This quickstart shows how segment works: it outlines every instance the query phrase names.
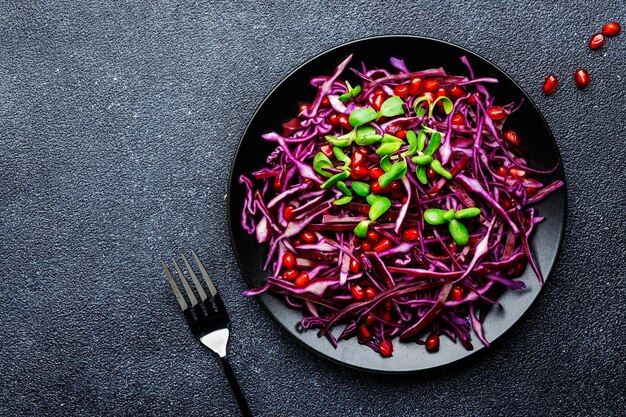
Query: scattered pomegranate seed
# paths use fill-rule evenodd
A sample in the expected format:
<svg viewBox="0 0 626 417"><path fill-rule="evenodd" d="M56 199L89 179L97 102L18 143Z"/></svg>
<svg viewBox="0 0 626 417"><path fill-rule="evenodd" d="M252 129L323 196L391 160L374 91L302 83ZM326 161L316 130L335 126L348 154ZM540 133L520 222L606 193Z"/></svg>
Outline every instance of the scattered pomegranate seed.
<svg viewBox="0 0 626 417"><path fill-rule="evenodd" d="M404 240L410 241L414 241L418 239L419 237L419 233L418 229L414 228L410 228L412 229L408 229L404 230L403 235Z"/></svg>
<svg viewBox="0 0 626 417"><path fill-rule="evenodd" d="M426 347L427 351L432 352L437 352L439 349L439 337L436 333L431 333L428 337L426 341Z"/></svg>
<svg viewBox="0 0 626 417"><path fill-rule="evenodd" d="M592 36L589 41L589 47L593 50L595 50L601 48L605 43L605 38L603 34L601 33L597 33L593 35Z"/></svg>
<svg viewBox="0 0 626 417"><path fill-rule="evenodd" d="M470 237L470 243L471 245L475 245L479 242L480 238L479 236L474 236Z"/></svg>
<svg viewBox="0 0 626 417"><path fill-rule="evenodd" d="M369 174L371 178L376 180L385 173L384 172L380 167L374 167L369 170Z"/></svg>
<svg viewBox="0 0 626 417"><path fill-rule="evenodd" d="M293 281L298 276L299 272L297 269L292 269L284 272L283 276L286 280L291 281Z"/></svg>
<svg viewBox="0 0 626 417"><path fill-rule="evenodd" d="M514 277L518 277L522 275L526 267L526 262L521 262L516 265L513 271L513 275Z"/></svg>
<svg viewBox="0 0 626 417"><path fill-rule="evenodd" d="M307 111L308 111L308 104L306 103L302 104L298 107L298 113L299 115Z"/></svg>
<svg viewBox="0 0 626 417"><path fill-rule="evenodd" d="M366 178L369 174L369 170L364 165L360 165L355 168L351 170L350 174L353 179L361 179Z"/></svg>
<svg viewBox="0 0 626 417"><path fill-rule="evenodd" d="M385 93L383 89L379 88L375 90L374 95L385 95Z"/></svg>
<svg viewBox="0 0 626 417"><path fill-rule="evenodd" d="M583 89L584 88L588 85L590 81L590 77L588 71L584 69L580 68L575 71L574 75L574 79L576 84L579 89Z"/></svg>
<svg viewBox="0 0 626 417"><path fill-rule="evenodd" d="M452 118L452 121L453 125L462 125L464 122L464 116L460 113L455 113Z"/></svg>
<svg viewBox="0 0 626 417"><path fill-rule="evenodd" d="M427 167L427 177L428 179L432 179L436 176L436 172L429 167L428 169Z"/></svg>
<svg viewBox="0 0 626 417"><path fill-rule="evenodd" d="M301 239L306 243L310 243L308 244L314 243L317 241L317 237L316 236L313 232L307 231L303 233L302 232Z"/></svg>
<svg viewBox="0 0 626 417"><path fill-rule="evenodd" d="M374 251L378 253L379 252L385 251L391 247L391 241L385 238L378 242L374 248Z"/></svg>
<svg viewBox="0 0 626 417"><path fill-rule="evenodd" d="M295 280L294 281L294 286L297 288L301 288L307 285L309 281L309 276L307 273L303 272L304 273L299 274Z"/></svg>
<svg viewBox="0 0 626 417"><path fill-rule="evenodd" d="M393 320L393 316L391 312L391 311L387 311L389 310L383 312L383 318L385 321L392 322Z"/></svg>
<svg viewBox="0 0 626 417"><path fill-rule="evenodd" d="M376 94L373 98L371 102L372 106L375 109L373 110L379 111L381 107L385 100L385 95L383 94Z"/></svg>
<svg viewBox="0 0 626 417"><path fill-rule="evenodd" d="M435 92L439 87L439 81L435 79L426 79L423 84L425 91L430 92Z"/></svg>
<svg viewBox="0 0 626 417"><path fill-rule="evenodd" d="M384 304L385 309L390 310L392 307L392 301L390 300L386 300Z"/></svg>
<svg viewBox="0 0 626 417"><path fill-rule="evenodd" d="M505 110L502 107L498 106L494 106L490 108L489 108L487 112L488 115L492 120L497 121L504 119L507 115Z"/></svg>
<svg viewBox="0 0 626 417"><path fill-rule="evenodd" d="M280 179L280 177L276 176L273 182L273 188L277 191L278 191L282 190L282 183Z"/></svg>
<svg viewBox="0 0 626 417"><path fill-rule="evenodd" d="M353 259L351 259L349 267L350 271L354 273L358 273L360 270L360 264L357 260Z"/></svg>
<svg viewBox="0 0 626 417"><path fill-rule="evenodd" d="M370 192L373 194L379 194L382 192L382 188L378 182L379 181L374 181L374 182L370 184Z"/></svg>
<svg viewBox="0 0 626 417"><path fill-rule="evenodd" d="M451 292L450 297L453 300L457 301L461 300L464 296L464 289L460 286L456 285L452 288Z"/></svg>
<svg viewBox="0 0 626 417"><path fill-rule="evenodd" d="M396 132L395 136L401 139L405 139L406 137L406 130L398 130L400 131Z"/></svg>
<svg viewBox="0 0 626 417"><path fill-rule="evenodd" d="M546 78L543 85L543 91L546 95L550 95L554 93L557 87L558 83L558 79L555 74L549 74Z"/></svg>
<svg viewBox="0 0 626 417"><path fill-rule="evenodd" d="M386 339L382 341L381 341L379 345L380 354L384 357L388 357L392 356L393 350L393 345L391 341L392 340Z"/></svg>
<svg viewBox="0 0 626 417"><path fill-rule="evenodd" d="M602 29L602 33L606 36L610 37L617 36L621 31L621 27L619 23L617 22L609 22L604 25Z"/></svg>
<svg viewBox="0 0 626 417"><path fill-rule="evenodd" d="M338 117L338 121L340 126L344 127L346 129L351 130L352 128L352 126L350 125L348 116L344 114L340 114Z"/></svg>
<svg viewBox="0 0 626 417"><path fill-rule="evenodd" d="M336 113L332 113L328 118L330 124L335 127L339 125L338 115Z"/></svg>
<svg viewBox="0 0 626 417"><path fill-rule="evenodd" d="M447 97L447 92L445 88L438 88L436 92L436 96L439 97Z"/></svg>
<svg viewBox="0 0 626 417"><path fill-rule="evenodd" d="M537 194L538 190L539 189L531 187L527 187L525 188L527 196L527 197L531 197Z"/></svg>
<svg viewBox="0 0 626 417"><path fill-rule="evenodd" d="M331 144L325 144L321 146L320 149L323 154L330 159L334 158L333 147Z"/></svg>
<svg viewBox="0 0 626 417"><path fill-rule="evenodd" d="M298 246L302 244L301 240L297 239L295 240L294 241L294 245Z"/></svg>
<svg viewBox="0 0 626 417"><path fill-rule="evenodd" d="M377 322L377 320L373 314L369 313L366 317L365 319L365 323L372 325Z"/></svg>
<svg viewBox="0 0 626 417"><path fill-rule="evenodd" d="M409 197L405 195L401 198L403 199L401 200L403 204L407 202L408 198Z"/></svg>
<svg viewBox="0 0 626 417"><path fill-rule="evenodd" d="M375 288L371 287L367 287L365 290L366 298L370 299L374 298L377 294L377 292Z"/></svg>
<svg viewBox="0 0 626 417"><path fill-rule="evenodd" d="M353 168L362 164L366 161L367 155L362 152L358 150L354 152L351 160L351 167L353 167Z"/></svg>
<svg viewBox="0 0 626 417"><path fill-rule="evenodd" d="M415 77L417 78L412 78L409 85L409 93L412 95L417 95L421 92L422 88L422 80L423 79Z"/></svg>
<svg viewBox="0 0 626 417"><path fill-rule="evenodd" d="M327 96L322 99L321 104L322 106L327 107L331 106L330 100L329 100L328 96Z"/></svg>
<svg viewBox="0 0 626 417"><path fill-rule="evenodd" d="M285 268L289 270L293 269L296 265L296 260L295 255L289 252L286 252L283 256L283 264Z"/></svg>
<svg viewBox="0 0 626 417"><path fill-rule="evenodd" d="M380 236L380 234L375 231L368 231L366 236L367 236L368 241L372 242L370 243L375 243L379 240Z"/></svg>
<svg viewBox="0 0 626 417"><path fill-rule="evenodd" d="M398 96L404 99L405 98L408 96L409 92L409 87L406 85L401 85L394 87L394 93Z"/></svg>
<svg viewBox="0 0 626 417"><path fill-rule="evenodd" d="M451 253L455 253L457 249L457 246L455 242L453 241L452 241L447 244L447 248Z"/></svg>
<svg viewBox="0 0 626 417"><path fill-rule="evenodd" d="M480 92L476 92L472 94L471 94L467 100L468 104L472 105L476 105L478 100L479 101L482 100L482 95Z"/></svg>
<svg viewBox="0 0 626 417"><path fill-rule="evenodd" d="M371 251L372 247L370 243L366 241L361 244L361 249L364 251Z"/></svg>
<svg viewBox="0 0 626 417"><path fill-rule="evenodd" d="M394 181L389 184L389 191L393 193L395 192L395 193L403 191L403 187L401 183L398 181Z"/></svg>
<svg viewBox="0 0 626 417"><path fill-rule="evenodd" d="M450 94L452 98L457 99L463 97L466 93L462 86L453 86L450 90Z"/></svg>
<svg viewBox="0 0 626 417"><path fill-rule="evenodd" d="M284 210L283 217L284 215L285 220L290 222L291 221L295 220L295 216L296 217L293 213L293 210L295 210L295 207L292 205L288 205Z"/></svg>
<svg viewBox="0 0 626 417"><path fill-rule="evenodd" d="M403 198L404 196L405 195L401 192L396 192L391 194L391 198L395 200L399 200Z"/></svg>
<svg viewBox="0 0 626 417"><path fill-rule="evenodd" d="M519 146L520 144L520 139L518 135L515 131L511 130L509 130L504 133L504 138L515 145Z"/></svg>
<svg viewBox="0 0 626 417"><path fill-rule="evenodd" d="M361 325L358 330L359 336L364 340L368 341L372 339L372 334L369 328L365 325Z"/></svg>
<svg viewBox="0 0 626 417"><path fill-rule="evenodd" d="M365 293L362 287L358 285L355 285L351 287L351 293L354 299L358 301L362 301L365 297Z"/></svg>
<svg viewBox="0 0 626 417"><path fill-rule="evenodd" d="M505 177L507 173L507 169L502 165L501 165L497 168L496 173L499 176Z"/></svg>

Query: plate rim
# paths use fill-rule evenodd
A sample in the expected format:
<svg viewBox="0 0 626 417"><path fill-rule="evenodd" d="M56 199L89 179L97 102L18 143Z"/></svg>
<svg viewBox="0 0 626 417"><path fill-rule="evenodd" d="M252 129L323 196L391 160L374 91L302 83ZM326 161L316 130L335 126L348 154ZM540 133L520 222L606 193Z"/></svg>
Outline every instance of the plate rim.
<svg viewBox="0 0 626 417"><path fill-rule="evenodd" d="M233 227L231 190L233 183L234 169L244 141L252 124L255 120L260 110L286 80L305 67L311 62L335 50L359 43L389 38L409 38L443 44L456 48L463 52L480 58L490 65L507 78L517 88L522 92L524 99L530 103L546 128L555 147L558 159L558 165L557 170L562 174L563 188L563 216L560 233L554 259L548 271L544 276L544 283L524 310L503 332L490 342L491 348L516 326L534 305L550 279L557 263L561 257L567 219L568 207L567 179L564 167L561 151L550 127L545 117L530 95L522 88L516 80L489 59L464 47L451 42L431 37L411 34L385 34L361 38L342 43L323 50L311 57L284 76L275 84L256 107L238 140L237 146L230 165L228 180L227 217L231 248L234 253L237 265L247 287L250 288L250 283L242 267L242 261L236 248L236 241ZM344 362L316 349L290 331L285 326L268 307L265 302L259 301L260 297L268 296L266 293L259 296L254 297L265 312L280 328L284 328L289 337L311 352L325 359L350 369L372 374L387 375L402 375L424 373L457 365L475 357L480 352L487 352L484 345L480 344L466 355L444 363L421 369L393 370L387 370L367 368Z"/></svg>

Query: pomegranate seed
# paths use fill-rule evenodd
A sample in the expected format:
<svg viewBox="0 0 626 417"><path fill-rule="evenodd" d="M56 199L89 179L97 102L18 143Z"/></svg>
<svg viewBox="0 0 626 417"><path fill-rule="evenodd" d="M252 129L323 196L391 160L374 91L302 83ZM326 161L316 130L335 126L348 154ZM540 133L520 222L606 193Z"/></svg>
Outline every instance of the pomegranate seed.
<svg viewBox="0 0 626 417"><path fill-rule="evenodd" d="M602 31L603 35L611 37L616 36L621 32L621 27L619 23L617 22L609 22L603 26Z"/></svg>
<svg viewBox="0 0 626 417"><path fill-rule="evenodd" d="M360 165L350 171L351 177L354 179L361 179L365 178L369 175L369 171L364 165Z"/></svg>
<svg viewBox="0 0 626 417"><path fill-rule="evenodd" d="M386 98L384 94L378 94L376 95L375 95L371 102L372 106L375 109L373 110L379 111Z"/></svg>
<svg viewBox="0 0 626 417"><path fill-rule="evenodd" d="M427 177L428 179L432 179L436 176L436 172L429 167L428 169L427 167Z"/></svg>
<svg viewBox="0 0 626 417"><path fill-rule="evenodd" d="M527 197L531 197L537 194L538 190L537 188L526 187L525 189L526 191Z"/></svg>
<svg viewBox="0 0 626 417"><path fill-rule="evenodd" d="M401 198L403 199L401 200L403 204L407 202L408 198L409 197L405 195Z"/></svg>
<svg viewBox="0 0 626 417"><path fill-rule="evenodd" d="M351 287L351 293L354 299L358 301L362 301L365 297L365 293L362 287L358 285L355 285Z"/></svg>
<svg viewBox="0 0 626 417"><path fill-rule="evenodd" d="M367 155L360 151L355 151L352 157L351 164L353 168L362 164L366 161Z"/></svg>
<svg viewBox="0 0 626 417"><path fill-rule="evenodd" d="M393 350L393 345L391 341L392 340L386 339L382 341L381 341L379 345L380 355L384 357L388 357L392 356Z"/></svg>
<svg viewBox="0 0 626 417"><path fill-rule="evenodd" d="M350 266L349 267L350 271L354 273L358 273L360 270L360 263L356 260L352 259L350 262Z"/></svg>
<svg viewBox="0 0 626 417"><path fill-rule="evenodd" d="M394 193L395 192L400 192L404 189L403 188L402 184L398 181L394 181L390 183L388 187L389 187L390 192Z"/></svg>
<svg viewBox="0 0 626 417"><path fill-rule="evenodd" d="M436 96L439 97L445 97L447 96L447 92L445 88L438 88L436 92Z"/></svg>
<svg viewBox="0 0 626 417"><path fill-rule="evenodd" d="M403 198L404 196L405 195L401 192L396 192L391 194L391 198L395 200L399 200Z"/></svg>
<svg viewBox="0 0 626 417"><path fill-rule="evenodd" d="M522 275L526 267L526 262L521 262L516 265L513 271L513 275L514 277L518 277Z"/></svg>
<svg viewBox="0 0 626 417"><path fill-rule="evenodd" d="M379 95L385 95L385 93L383 89L378 88L378 89L375 90L374 95L378 96Z"/></svg>
<svg viewBox="0 0 626 417"><path fill-rule="evenodd" d="M452 98L457 99L463 97L466 93L463 87L457 86L453 86L450 90L450 94Z"/></svg>
<svg viewBox="0 0 626 417"><path fill-rule="evenodd" d="M428 337L426 341L426 347L427 351L432 352L437 352L439 349L439 337L436 333L431 333Z"/></svg>
<svg viewBox="0 0 626 417"><path fill-rule="evenodd" d="M325 107L329 107L331 104L329 99L328 96L327 96L323 98L321 102L321 105Z"/></svg>
<svg viewBox="0 0 626 417"><path fill-rule="evenodd" d="M379 240L380 236L380 234L374 231L368 231L367 234L367 238L371 243L375 243Z"/></svg>
<svg viewBox="0 0 626 417"><path fill-rule="evenodd" d="M408 229L404 230L403 235L404 240L410 241L414 241L418 239L419 237L419 233L418 229L414 228L410 228L412 229Z"/></svg>
<svg viewBox="0 0 626 417"><path fill-rule="evenodd" d="M377 294L377 291L372 287L367 287L365 290L365 292L366 298L370 299L374 298Z"/></svg>
<svg viewBox="0 0 626 417"><path fill-rule="evenodd" d="M308 244L314 243L317 241L317 237L316 236L313 232L307 231L303 233L302 232L301 239L306 243L310 243Z"/></svg>
<svg viewBox="0 0 626 417"><path fill-rule="evenodd" d="M308 104L304 103L305 104L301 104L298 109L298 113L299 115L307 111L308 111Z"/></svg>
<svg viewBox="0 0 626 417"><path fill-rule="evenodd" d="M283 264L285 268L289 270L293 269L296 265L296 260L294 254L290 253L291 252L286 252L283 256Z"/></svg>
<svg viewBox="0 0 626 417"><path fill-rule="evenodd" d="M386 321L390 322L393 321L393 316L391 312L392 311L384 311L383 315L383 319Z"/></svg>
<svg viewBox="0 0 626 417"><path fill-rule="evenodd" d="M293 281L298 276L299 272L297 269L292 269L284 272L283 276L286 280L291 281Z"/></svg>
<svg viewBox="0 0 626 417"><path fill-rule="evenodd" d="M369 170L369 174L371 178L376 180L381 176L383 175L385 171L384 171L379 167L374 167Z"/></svg>
<svg viewBox="0 0 626 417"><path fill-rule="evenodd" d="M379 194L382 192L382 188L378 182L377 180L370 185L370 192L373 194Z"/></svg>
<svg viewBox="0 0 626 417"><path fill-rule="evenodd" d="M391 246L391 241L385 238L379 241L374 248L374 251L378 253L386 250L390 248Z"/></svg>
<svg viewBox="0 0 626 417"><path fill-rule="evenodd" d="M402 85L394 87L394 93L398 96L404 99L405 98L408 96L409 92L409 87L406 85Z"/></svg>
<svg viewBox="0 0 626 417"><path fill-rule="evenodd" d="M336 113L332 113L328 118L329 123L333 126L335 126L335 127L339 125L338 115Z"/></svg>
<svg viewBox="0 0 626 417"><path fill-rule="evenodd" d="M464 118L462 114L460 113L455 113L452 118L452 121L453 125L462 125L464 122Z"/></svg>
<svg viewBox="0 0 626 417"><path fill-rule="evenodd" d="M454 285L451 291L450 298L453 300L457 301L461 300L464 296L464 289L458 285Z"/></svg>
<svg viewBox="0 0 626 417"><path fill-rule="evenodd" d="M279 177L278 176L274 178L273 184L273 188L277 191L283 190L282 189L282 183Z"/></svg>
<svg viewBox="0 0 626 417"><path fill-rule="evenodd" d="M366 317L365 319L365 323L371 325L373 325L377 320L373 314L369 313Z"/></svg>
<svg viewBox="0 0 626 417"><path fill-rule="evenodd" d="M422 88L422 80L423 79L415 77L417 78L412 78L409 85L409 94L413 95L417 95L421 92Z"/></svg>
<svg viewBox="0 0 626 417"><path fill-rule="evenodd" d="M426 79L423 84L425 91L430 92L435 92L439 87L439 81L435 79Z"/></svg>
<svg viewBox="0 0 626 417"><path fill-rule="evenodd" d="M544 94L549 95L553 94L555 91L557 87L558 83L558 79L555 74L549 74L546 78L543 85L543 90Z"/></svg>
<svg viewBox="0 0 626 417"><path fill-rule="evenodd" d="M498 176L505 177L507 173L507 168L502 165L497 168L496 173Z"/></svg>
<svg viewBox="0 0 626 417"><path fill-rule="evenodd" d="M301 240L297 239L295 240L294 241L294 245L298 246L302 244Z"/></svg>
<svg viewBox="0 0 626 417"><path fill-rule="evenodd" d="M296 216L293 214L293 210L295 210L295 207L292 205L288 205L284 210L283 217L284 215L285 220L289 222L294 220Z"/></svg>
<svg viewBox="0 0 626 417"><path fill-rule="evenodd" d="M299 274L295 280L294 281L294 286L297 288L301 288L307 285L309 281L309 277L307 273L303 272L304 273Z"/></svg>
<svg viewBox="0 0 626 417"><path fill-rule="evenodd" d="M325 144L320 147L320 151L327 157L330 159L334 158L333 147L331 144Z"/></svg>
<svg viewBox="0 0 626 417"><path fill-rule="evenodd" d="M406 137L406 130L398 130L400 131L396 132L395 136L401 139L405 139Z"/></svg>
<svg viewBox="0 0 626 417"><path fill-rule="evenodd" d="M509 130L504 133L504 138L515 145L519 146L520 144L520 140L518 135L515 131L511 130Z"/></svg>
<svg viewBox="0 0 626 417"><path fill-rule="evenodd" d="M338 117L338 121L340 126L344 127L346 129L351 130L352 128L352 126L350 125L348 116L344 114L340 114Z"/></svg>
<svg viewBox="0 0 626 417"><path fill-rule="evenodd" d="M482 93L478 92L471 94L470 96L467 100L468 104L475 105L478 103L476 102L482 100Z"/></svg>
<svg viewBox="0 0 626 417"><path fill-rule="evenodd" d="M385 309L390 310L392 307L392 301L390 300L386 300L384 304Z"/></svg>
<svg viewBox="0 0 626 417"><path fill-rule="evenodd" d="M471 237L470 238L470 244L475 245L479 242L480 238L479 236L473 236Z"/></svg>
<svg viewBox="0 0 626 417"><path fill-rule="evenodd" d="M365 325L361 325L358 330L359 336L364 340L368 341L372 339L372 334L368 327Z"/></svg>
<svg viewBox="0 0 626 417"><path fill-rule="evenodd" d="M450 253L455 253L457 249L456 243L453 241L452 241L447 244L447 248Z"/></svg>
<svg viewBox="0 0 626 417"><path fill-rule="evenodd" d="M589 74L587 70L579 68L575 71L574 75L574 79L576 84L579 89L583 89L584 88L589 84L590 80Z"/></svg>
<svg viewBox="0 0 626 417"><path fill-rule="evenodd" d="M371 251L372 247L370 243L366 241L361 244L361 249L364 251Z"/></svg>
<svg viewBox="0 0 626 417"><path fill-rule="evenodd" d="M504 119L506 117L506 113L504 109L502 107L498 106L492 106L487 112L488 115L492 120L497 121Z"/></svg>
<svg viewBox="0 0 626 417"><path fill-rule="evenodd" d="M589 41L589 47L593 50L595 50L601 48L605 43L605 38L603 34L601 33L597 33L593 35L592 36Z"/></svg>
<svg viewBox="0 0 626 417"><path fill-rule="evenodd" d="M526 172L516 167L512 167L509 171L509 173L511 176L518 177L522 177L526 175Z"/></svg>

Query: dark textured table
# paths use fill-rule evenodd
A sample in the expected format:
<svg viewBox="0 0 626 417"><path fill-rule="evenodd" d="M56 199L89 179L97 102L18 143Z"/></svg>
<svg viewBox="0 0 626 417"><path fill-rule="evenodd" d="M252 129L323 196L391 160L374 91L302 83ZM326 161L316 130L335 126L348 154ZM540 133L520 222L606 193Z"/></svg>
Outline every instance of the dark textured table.
<svg viewBox="0 0 626 417"><path fill-rule="evenodd" d="M591 52L585 42L606 20L626 18L625 1L531 2L356 2L343 6L333 2L127 2L0 1L0 285L0 416L132 415L234 415L237 409L218 363L190 336L157 262L184 248L201 248L233 317L232 362L255 413L262 416L339 415L393 416L448 415L625 415L625 386L626 170L626 115L626 34L610 39L601 51ZM456 43L494 61L529 91L547 118L562 152L569 189L569 210L564 245L554 273L538 301L506 337L464 363L431 373L394 377L365 374L333 365L302 348L271 321L254 300L241 297L244 285L229 244L225 198L228 172L238 139L260 101L285 75L317 53L355 38L392 33L427 35ZM538 85L550 70L561 76L561 85L555 96L544 98ZM593 83L583 92L572 87L571 74L578 65L589 69Z"/></svg>

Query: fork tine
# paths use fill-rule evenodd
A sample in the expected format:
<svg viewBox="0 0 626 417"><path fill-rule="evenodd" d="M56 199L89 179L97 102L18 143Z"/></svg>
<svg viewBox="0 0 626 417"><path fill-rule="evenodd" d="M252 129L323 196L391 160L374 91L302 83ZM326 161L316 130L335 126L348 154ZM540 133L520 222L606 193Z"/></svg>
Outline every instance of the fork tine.
<svg viewBox="0 0 626 417"><path fill-rule="evenodd" d="M173 263L176 270L182 283L186 293L190 300L192 306L195 307L198 303L198 302L193 292L189 286L177 262L173 257L172 259Z"/></svg>
<svg viewBox="0 0 626 417"><path fill-rule="evenodd" d="M217 290L215 286L209 276L204 266L200 260L198 256L194 250L192 250L192 255L195 260L196 264L197 264L206 283L212 296L215 297L217 294Z"/></svg>
<svg viewBox="0 0 626 417"><path fill-rule="evenodd" d="M196 275L193 270L184 254L179 255L181 256L195 287L199 293L200 297L203 302L207 300L207 295L202 286L198 280Z"/></svg>
<svg viewBox="0 0 626 417"><path fill-rule="evenodd" d="M163 270L173 291L178 302L182 310L184 311L188 309L188 306L178 287L173 278L169 269L166 264L162 261Z"/></svg>

